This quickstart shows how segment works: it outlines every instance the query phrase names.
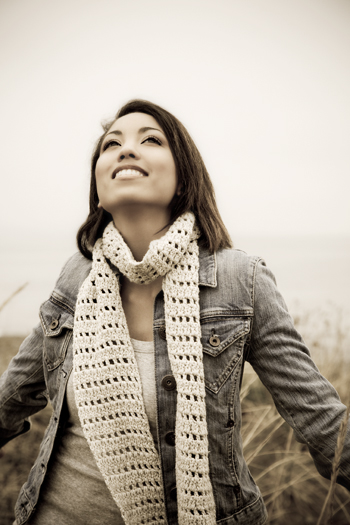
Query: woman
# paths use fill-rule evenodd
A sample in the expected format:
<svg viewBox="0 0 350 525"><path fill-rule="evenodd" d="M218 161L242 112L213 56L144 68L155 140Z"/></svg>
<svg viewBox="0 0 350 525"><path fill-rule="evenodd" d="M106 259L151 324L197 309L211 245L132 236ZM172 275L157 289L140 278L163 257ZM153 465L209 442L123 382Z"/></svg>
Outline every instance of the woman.
<svg viewBox="0 0 350 525"><path fill-rule="evenodd" d="M272 395L280 413L293 428L299 440L307 444L320 473L329 478L339 426L345 410L332 386L320 375L294 326L270 272L262 260L231 248L231 242L216 206L213 188L203 162L190 136L180 122L165 110L148 102L135 100L125 105L103 132L92 158L90 214L78 233L79 251L64 267L49 300L40 309L40 324L27 339L2 378L0 408L1 445L30 428L26 418L46 405L49 396L54 412L40 448L40 453L16 504L16 524L112 524L265 524L267 511L242 455L239 389L245 360L249 360ZM338 482L350 489L350 435L348 431Z"/></svg>

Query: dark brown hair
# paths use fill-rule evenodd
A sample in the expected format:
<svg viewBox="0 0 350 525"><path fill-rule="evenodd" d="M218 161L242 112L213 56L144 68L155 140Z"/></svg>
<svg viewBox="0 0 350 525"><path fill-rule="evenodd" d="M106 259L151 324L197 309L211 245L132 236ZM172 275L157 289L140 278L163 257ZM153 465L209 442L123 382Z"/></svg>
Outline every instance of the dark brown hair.
<svg viewBox="0 0 350 525"><path fill-rule="evenodd" d="M104 133L97 141L91 162L90 201L90 207L88 217L77 233L77 240L78 248L85 257L92 259L92 249L97 239L101 237L106 226L112 219L111 213L97 207L99 202L96 185L95 170L100 153L100 149L105 136L115 120L130 113L138 112L147 114L153 117L163 130L168 141L174 160L181 191L179 196L175 195L171 204L171 223L186 211L192 211L196 217L197 222L202 234L200 240L201 245L209 249L211 253L220 248L227 248L232 247L232 242L218 210L213 186L201 156L189 133L179 120L170 113L159 106L144 100L132 100L124 105L118 112L113 120L103 125Z"/></svg>

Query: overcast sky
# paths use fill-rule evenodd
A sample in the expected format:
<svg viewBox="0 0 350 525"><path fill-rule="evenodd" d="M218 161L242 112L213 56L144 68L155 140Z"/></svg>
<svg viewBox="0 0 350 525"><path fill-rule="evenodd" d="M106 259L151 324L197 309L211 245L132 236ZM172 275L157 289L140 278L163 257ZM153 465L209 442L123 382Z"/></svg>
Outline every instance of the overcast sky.
<svg viewBox="0 0 350 525"><path fill-rule="evenodd" d="M1 117L0 122L1 144L0 167L2 180L1 231L2 242L20 244L44 242L51 246L59 239L74 246L75 232L87 215L89 160L93 145L101 131L100 121L114 115L121 105L131 98L144 98L162 105L176 115L188 128L200 150L212 177L223 217L232 235L253 234L350 234L349 177L350 101L350 0L126 0L0 0Z"/></svg>

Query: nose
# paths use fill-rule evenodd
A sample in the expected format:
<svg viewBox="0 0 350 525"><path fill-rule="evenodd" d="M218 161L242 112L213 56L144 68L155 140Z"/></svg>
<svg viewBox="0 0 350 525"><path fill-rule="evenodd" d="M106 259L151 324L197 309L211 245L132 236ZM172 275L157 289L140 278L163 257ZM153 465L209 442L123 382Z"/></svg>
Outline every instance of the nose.
<svg viewBox="0 0 350 525"><path fill-rule="evenodd" d="M135 148L131 145L128 145L126 144L120 149L119 154L119 159L120 161L125 159L127 158L131 158L135 159L139 158L139 156Z"/></svg>
<svg viewBox="0 0 350 525"><path fill-rule="evenodd" d="M135 154L134 154L130 152L131 153L124 155L126 154L121 154L120 156L120 160L122 160L128 157L135 158L136 158Z"/></svg>

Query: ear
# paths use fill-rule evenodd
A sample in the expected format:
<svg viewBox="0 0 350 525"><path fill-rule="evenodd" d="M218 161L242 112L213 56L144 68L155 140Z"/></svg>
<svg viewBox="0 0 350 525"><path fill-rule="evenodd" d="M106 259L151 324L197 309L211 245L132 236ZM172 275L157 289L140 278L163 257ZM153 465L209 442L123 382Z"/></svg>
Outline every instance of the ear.
<svg viewBox="0 0 350 525"><path fill-rule="evenodd" d="M100 202L99 202L97 207L100 208L102 208L102 206Z"/></svg>

